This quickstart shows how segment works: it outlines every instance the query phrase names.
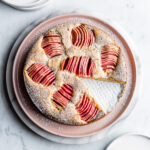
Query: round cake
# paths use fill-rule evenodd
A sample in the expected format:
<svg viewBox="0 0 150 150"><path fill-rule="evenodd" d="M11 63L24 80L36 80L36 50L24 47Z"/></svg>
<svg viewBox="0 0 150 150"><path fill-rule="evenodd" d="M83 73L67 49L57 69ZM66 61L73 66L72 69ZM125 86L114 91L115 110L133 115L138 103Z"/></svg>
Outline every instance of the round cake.
<svg viewBox="0 0 150 150"><path fill-rule="evenodd" d="M125 59L121 49L114 39L104 31L95 26L81 23L64 23L56 26L50 29L45 33L40 36L30 51L26 60L23 72L25 85L28 93L32 101L41 112L49 118L65 124L76 125L84 125L102 118L115 108L116 100L118 102L125 89L127 78L127 71ZM106 109L104 102L110 97L109 108ZM94 98L93 93L98 92L94 95L103 95L98 99ZM99 87L94 87L97 83ZM115 104L113 102L115 98ZM91 84L93 88L91 89Z"/></svg>

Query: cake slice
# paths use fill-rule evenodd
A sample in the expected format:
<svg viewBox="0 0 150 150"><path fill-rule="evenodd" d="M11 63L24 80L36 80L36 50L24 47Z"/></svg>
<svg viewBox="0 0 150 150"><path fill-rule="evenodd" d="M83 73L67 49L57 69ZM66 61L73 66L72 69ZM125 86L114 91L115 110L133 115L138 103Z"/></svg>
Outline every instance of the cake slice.
<svg viewBox="0 0 150 150"><path fill-rule="evenodd" d="M67 104L73 105L76 112L75 116L81 118L79 119L83 121L79 122L82 124L86 124L92 121L99 119L103 116L105 115L105 114L102 109L91 95L88 90L80 79L73 74L68 73L70 72L64 71L58 71L56 76L56 80L55 84L57 88L58 87L59 94L58 94L61 100L60 101L65 98L67 101L65 107L62 107L64 110L67 106ZM60 107L58 108L59 110L60 108ZM64 98L61 97L63 96Z"/></svg>

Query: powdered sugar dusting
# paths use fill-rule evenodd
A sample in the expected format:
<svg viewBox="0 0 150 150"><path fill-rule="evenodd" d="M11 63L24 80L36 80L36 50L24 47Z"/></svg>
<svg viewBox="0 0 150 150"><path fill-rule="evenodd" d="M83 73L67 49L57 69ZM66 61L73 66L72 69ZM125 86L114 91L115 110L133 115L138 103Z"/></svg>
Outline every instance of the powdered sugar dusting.
<svg viewBox="0 0 150 150"><path fill-rule="evenodd" d="M97 99L98 104L102 107L103 111L107 114L107 113L112 111L115 107L115 106L117 103L122 94L124 88L123 84L110 82L94 80L92 79L82 79L82 80L87 88L88 88L93 98L94 97L96 101Z"/></svg>

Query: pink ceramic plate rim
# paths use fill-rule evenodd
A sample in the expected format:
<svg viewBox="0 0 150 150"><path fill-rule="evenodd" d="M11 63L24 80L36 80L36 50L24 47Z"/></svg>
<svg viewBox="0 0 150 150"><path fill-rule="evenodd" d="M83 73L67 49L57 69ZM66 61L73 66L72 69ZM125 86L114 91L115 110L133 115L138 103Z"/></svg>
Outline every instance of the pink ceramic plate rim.
<svg viewBox="0 0 150 150"><path fill-rule="evenodd" d="M136 80L136 71L135 62L133 56L129 47L125 40L115 29L105 22L99 19L94 17L77 14L70 14L68 15L64 15L52 18L42 23L35 28L29 33L21 44L16 54L16 55L13 66L13 71L12 76L14 89L18 102L22 109L29 118L37 125L43 129L49 132L60 136L69 137L82 137L92 135L97 133L108 127L114 123L121 115L126 109L131 100L135 88ZM26 45L33 37L38 32L49 24L54 24L59 21L68 19L69 18L79 18L88 19L102 24L108 28L119 37L119 38L123 44L126 50L126 52L130 60L132 78L131 82L131 87L130 92L124 104L123 105L120 101L116 106L115 110L110 113L105 117L100 120L94 122L90 124L83 126L73 126L61 124L52 120L48 119L43 115L35 109L35 111L31 111L28 107L30 107L23 101L26 101L26 96L22 95L24 94L20 89L19 77L17 73L20 71L18 70L21 60L22 57L20 57L22 53L25 53L22 51ZM37 113L38 115L35 114Z"/></svg>

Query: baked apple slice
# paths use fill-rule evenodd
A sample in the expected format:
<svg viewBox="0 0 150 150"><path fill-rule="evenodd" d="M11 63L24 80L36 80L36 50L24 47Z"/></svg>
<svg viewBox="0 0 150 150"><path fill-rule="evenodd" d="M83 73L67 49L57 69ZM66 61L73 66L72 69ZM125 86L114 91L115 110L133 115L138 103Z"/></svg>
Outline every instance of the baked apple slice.
<svg viewBox="0 0 150 150"><path fill-rule="evenodd" d="M53 101L56 105L57 109L58 108L62 107L63 108L67 105L70 100L71 102L71 98L73 95L73 89L71 85L67 84L62 84L64 85L60 88L62 89L60 89L53 94Z"/></svg>
<svg viewBox="0 0 150 150"><path fill-rule="evenodd" d="M46 86L48 86L52 84L54 82L55 78L54 72L47 66L44 65L39 63L35 63L31 65L27 70L29 77L33 79L32 80L38 83L40 83Z"/></svg>
<svg viewBox="0 0 150 150"><path fill-rule="evenodd" d="M60 36L56 33L47 33L43 38L43 40L41 44L41 45L44 50L46 54L47 55L51 57L51 58L57 56L62 55L63 51L62 45L61 44L61 40Z"/></svg>
<svg viewBox="0 0 150 150"><path fill-rule="evenodd" d="M96 68L95 64L90 57L83 56L79 57L75 56L73 57L64 59L61 63L60 68L60 70L66 70L70 72L71 73L75 73L75 74L80 76L82 77L86 77L93 76L94 73Z"/></svg>
<svg viewBox="0 0 150 150"><path fill-rule="evenodd" d="M106 45L102 47L101 52L101 66L105 72L113 72L115 69L117 65L119 54L119 48L117 46L113 45Z"/></svg>
<svg viewBox="0 0 150 150"><path fill-rule="evenodd" d="M86 27L86 26L82 24L82 25L79 26L73 29L72 30L72 35L71 37L73 45L76 46L80 47L87 46L91 46L95 41L95 39L94 32Z"/></svg>
<svg viewBox="0 0 150 150"><path fill-rule="evenodd" d="M88 122L92 121L98 118L98 114L103 111L99 109L96 105L93 99L92 101L88 96L84 95L83 96L78 104L76 104L76 109L78 112L82 120Z"/></svg>

